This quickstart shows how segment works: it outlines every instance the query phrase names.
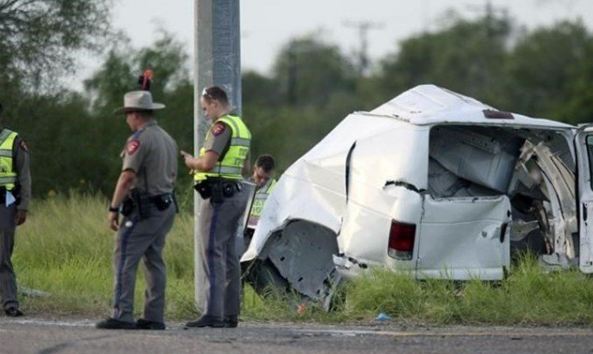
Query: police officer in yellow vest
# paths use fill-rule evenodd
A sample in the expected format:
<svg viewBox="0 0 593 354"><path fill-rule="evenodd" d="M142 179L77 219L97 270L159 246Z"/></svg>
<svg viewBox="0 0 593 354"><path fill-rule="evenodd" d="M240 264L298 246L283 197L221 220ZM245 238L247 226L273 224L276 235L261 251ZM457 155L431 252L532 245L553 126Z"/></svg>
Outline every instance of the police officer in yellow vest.
<svg viewBox="0 0 593 354"><path fill-rule="evenodd" d="M276 181L273 177L275 165L275 162L272 156L268 154L264 154L257 157L253 168L253 172L250 180L256 184L256 193L251 208L247 224L246 236L246 243L248 243L256 227L262 212L266 200L276 185Z"/></svg>
<svg viewBox="0 0 593 354"><path fill-rule="evenodd" d="M198 230L198 242L197 246L199 259L196 270L198 285L203 294L197 298L204 299L204 304L197 304L202 310L202 316L195 321L187 322L186 327L237 327L240 307L240 266L235 247L235 238L240 219L248 201L249 195L244 187L242 174L246 170L251 138L250 132L240 117L232 114L231 109L226 92L218 86L212 86L204 90L200 99L205 116L213 121L197 159L187 153L182 152L187 167L194 171L195 187L202 199Z"/></svg>
<svg viewBox="0 0 593 354"><path fill-rule="evenodd" d="M273 178L274 174L275 164L274 158L268 154L263 154L258 156L254 165L251 176L249 180L255 184L255 194L250 208L246 226L244 230L240 230L239 238L237 245L238 253L243 254L250 244L261 216L263 208L268 197L276 185L276 179ZM258 282L256 272L249 272L250 263L241 263L241 267L243 280L252 283Z"/></svg>
<svg viewBox="0 0 593 354"><path fill-rule="evenodd" d="M0 132L0 198L0 247L0 288L3 308L7 316L15 317L24 315L19 308L19 304L17 300L17 287L15 274L11 260L14 244L14 239L16 226L23 224L26 219L28 206L31 196L31 180L29 162L29 153L27 145L16 132L3 128ZM0 118L2 114L2 107L0 103Z"/></svg>

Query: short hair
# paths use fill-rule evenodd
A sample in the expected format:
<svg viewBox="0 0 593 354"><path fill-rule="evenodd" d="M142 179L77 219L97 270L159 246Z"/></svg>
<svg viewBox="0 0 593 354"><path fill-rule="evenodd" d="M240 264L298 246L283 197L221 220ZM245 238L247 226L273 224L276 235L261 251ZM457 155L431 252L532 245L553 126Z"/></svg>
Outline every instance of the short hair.
<svg viewBox="0 0 593 354"><path fill-rule="evenodd" d="M211 86L203 89L201 96L207 101L210 102L213 100L215 100L225 105L229 103L228 97L227 94L221 87L217 86Z"/></svg>
<svg viewBox="0 0 593 354"><path fill-rule="evenodd" d="M261 167L264 171L268 172L272 171L275 167L275 163L274 159L271 155L267 154L263 154L259 156L258 156L255 163L256 167Z"/></svg>

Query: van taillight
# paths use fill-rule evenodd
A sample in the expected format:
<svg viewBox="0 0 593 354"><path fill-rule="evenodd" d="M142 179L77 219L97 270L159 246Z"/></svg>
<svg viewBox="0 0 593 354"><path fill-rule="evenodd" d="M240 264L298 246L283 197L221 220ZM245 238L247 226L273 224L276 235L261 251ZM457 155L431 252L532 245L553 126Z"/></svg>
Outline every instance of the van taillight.
<svg viewBox="0 0 593 354"><path fill-rule="evenodd" d="M416 225L412 224L401 223L396 221L392 221L389 237L388 251L388 255L393 258L400 260L411 260L413 253L415 237L415 231Z"/></svg>

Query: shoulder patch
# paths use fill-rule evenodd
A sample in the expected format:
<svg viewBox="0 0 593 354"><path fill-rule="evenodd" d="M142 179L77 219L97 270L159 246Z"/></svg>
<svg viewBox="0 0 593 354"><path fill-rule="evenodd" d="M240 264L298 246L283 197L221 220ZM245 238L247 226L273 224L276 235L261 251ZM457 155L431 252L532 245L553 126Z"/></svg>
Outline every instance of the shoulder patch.
<svg viewBox="0 0 593 354"><path fill-rule="evenodd" d="M21 140L20 143L20 148L26 152L29 152L29 149L27 145L24 140Z"/></svg>
<svg viewBox="0 0 593 354"><path fill-rule="evenodd" d="M128 155L132 155L137 151L140 146L140 141L136 139L131 139L127 144L126 151Z"/></svg>
<svg viewBox="0 0 593 354"><path fill-rule="evenodd" d="M226 129L226 128L225 124L221 123L216 123L212 128L212 132L214 136L217 136L223 133Z"/></svg>

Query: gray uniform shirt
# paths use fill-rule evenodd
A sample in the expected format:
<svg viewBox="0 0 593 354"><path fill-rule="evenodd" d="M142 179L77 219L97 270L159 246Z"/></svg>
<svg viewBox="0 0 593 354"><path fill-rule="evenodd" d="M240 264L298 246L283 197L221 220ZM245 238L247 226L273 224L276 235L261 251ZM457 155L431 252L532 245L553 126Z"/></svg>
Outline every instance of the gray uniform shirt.
<svg viewBox="0 0 593 354"><path fill-rule="evenodd" d="M123 164L122 171L129 170L136 172L136 183L134 187L141 192L151 195L157 195L172 192L177 175L177 144L170 135L159 126L156 121L152 120L147 123L143 128L137 131L128 139L123 152Z"/></svg>
<svg viewBox="0 0 593 354"><path fill-rule="evenodd" d="M27 210L31 199L31 185L30 162L29 150L24 140L17 136L13 146L13 156L15 156L15 167L17 175L17 183L20 187L19 195L20 199L17 209L20 210Z"/></svg>
<svg viewBox="0 0 593 354"><path fill-rule="evenodd" d="M204 147L205 151L213 151L219 154L219 161L222 161L229 147L229 143L231 139L232 135L232 131L230 127L226 124L222 122L215 122L211 127L208 132L204 143Z"/></svg>

